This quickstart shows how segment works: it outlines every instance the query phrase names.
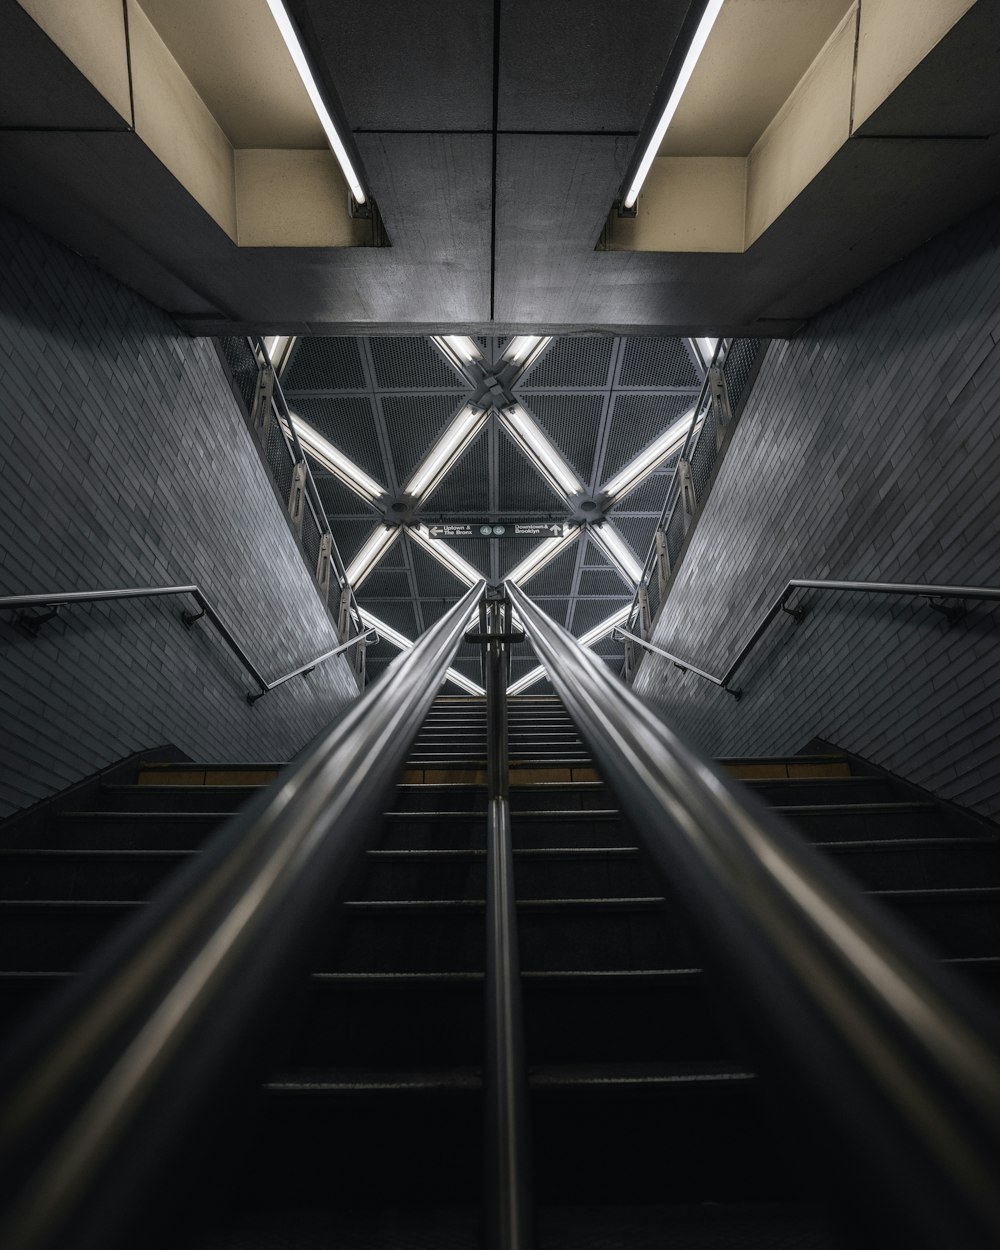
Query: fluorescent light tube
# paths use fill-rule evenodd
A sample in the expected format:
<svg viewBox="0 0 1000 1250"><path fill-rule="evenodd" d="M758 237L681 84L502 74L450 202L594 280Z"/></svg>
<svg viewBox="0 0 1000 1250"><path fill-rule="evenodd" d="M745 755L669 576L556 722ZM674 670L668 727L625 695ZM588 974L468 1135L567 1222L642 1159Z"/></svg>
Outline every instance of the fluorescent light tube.
<svg viewBox="0 0 1000 1250"><path fill-rule="evenodd" d="M536 466L560 493L568 496L583 493L584 485L527 411L518 404L501 411L501 418L522 448Z"/></svg>
<svg viewBox="0 0 1000 1250"><path fill-rule="evenodd" d="M387 491L337 448L295 414L290 414L292 423L302 445L317 461L368 502L373 502L386 495Z"/></svg>
<svg viewBox="0 0 1000 1250"><path fill-rule="evenodd" d="M719 339L717 338L700 337L694 340L697 346L699 354L706 368L710 367Z"/></svg>
<svg viewBox="0 0 1000 1250"><path fill-rule="evenodd" d="M631 604L619 610L584 634L578 641L583 646L589 646L610 634L626 622L631 610ZM544 667L539 665L508 686L507 692L508 696L513 696L521 693L546 675Z"/></svg>
<svg viewBox="0 0 1000 1250"><path fill-rule="evenodd" d="M481 357L481 353L478 346L472 337L461 335L443 335L445 341L460 358L464 362L468 363Z"/></svg>
<svg viewBox="0 0 1000 1250"><path fill-rule="evenodd" d="M449 668L445 677L467 693L472 695L481 697L485 696L485 690L480 686L466 677L459 671L453 668Z"/></svg>
<svg viewBox="0 0 1000 1250"><path fill-rule="evenodd" d="M683 446L694 410L691 409L673 424L660 436L650 444L600 490L610 504L617 502L631 491L650 473L671 455Z"/></svg>
<svg viewBox="0 0 1000 1250"><path fill-rule="evenodd" d="M431 537L426 525L420 524L407 530L411 539L424 549L443 566L468 585L471 586L483 580L483 575L449 546L446 541L439 541Z"/></svg>
<svg viewBox="0 0 1000 1250"><path fill-rule="evenodd" d="M562 536L545 539L537 546L512 570L507 574L505 579L513 582L519 586L535 575L558 554L579 536L580 528L571 528Z"/></svg>
<svg viewBox="0 0 1000 1250"><path fill-rule="evenodd" d="M605 551L612 561L630 581L635 587L641 579L643 569L631 548L613 525L606 521L590 529L590 534Z"/></svg>
<svg viewBox="0 0 1000 1250"><path fill-rule="evenodd" d="M651 138L623 203L624 208L633 207L683 95L723 4L723 0L709 0L662 114Z"/></svg>
<svg viewBox="0 0 1000 1250"><path fill-rule="evenodd" d="M365 204L367 197L347 150L330 115L310 68L296 30L289 17L281 0L267 0L268 6L312 104L318 118L357 204Z"/></svg>
<svg viewBox="0 0 1000 1250"><path fill-rule="evenodd" d="M530 351L542 341L543 336L533 335L514 336L504 354L504 358L513 363L519 363L526 358Z"/></svg>
<svg viewBox="0 0 1000 1250"><path fill-rule="evenodd" d="M428 496L464 451L487 419L489 411L477 409L467 404L449 426L417 469L403 492L417 501L422 501Z"/></svg>
<svg viewBox="0 0 1000 1250"><path fill-rule="evenodd" d="M631 604L620 609L600 623L593 627L578 639L581 645L588 647L610 634L616 629L625 624L631 612Z"/></svg>
<svg viewBox="0 0 1000 1250"><path fill-rule="evenodd" d="M363 624L375 628L380 638L401 650L408 650L414 646L414 642L403 635L365 609L360 607L359 611ZM446 677L469 694L480 696L486 695L484 689L453 668L448 668Z"/></svg>
<svg viewBox="0 0 1000 1250"><path fill-rule="evenodd" d="M398 527L379 526L375 529L356 554L346 572L348 584L356 589L373 570L399 536L400 531Z"/></svg>
<svg viewBox="0 0 1000 1250"><path fill-rule="evenodd" d="M543 666L538 666L531 670L515 682L508 686L507 692L508 696L513 696L519 694L545 676L545 671Z"/></svg>

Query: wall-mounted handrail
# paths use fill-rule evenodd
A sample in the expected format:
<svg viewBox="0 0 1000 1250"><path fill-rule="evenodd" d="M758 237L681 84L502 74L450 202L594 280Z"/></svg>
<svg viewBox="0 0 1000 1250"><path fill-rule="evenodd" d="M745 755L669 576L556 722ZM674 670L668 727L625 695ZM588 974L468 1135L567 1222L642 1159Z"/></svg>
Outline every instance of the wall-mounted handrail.
<svg viewBox="0 0 1000 1250"><path fill-rule="evenodd" d="M729 686L734 675L763 636L769 626L782 611L801 622L806 610L801 606L789 608L787 602L796 590L815 590L922 597L934 600L977 600L1000 601L1000 588L929 584L864 582L823 579L791 579L764 614L722 676L709 673L686 660L623 629L617 629L615 633L630 640L647 651L662 656L684 671L688 671L722 688L739 700L743 690ZM956 615L955 610L941 608L950 618Z"/></svg>
<svg viewBox="0 0 1000 1250"><path fill-rule="evenodd" d="M318 942L328 940L365 849L380 829L386 800L458 647L483 583L479 583L413 645L241 813L232 818L167 888L125 925L23 1041L9 1068L0 1113L0 1148L7 1173L0 1236L4 1250L108 1250L140 1243L157 1193L165 1211L179 1175L202 1166L190 1139L205 1138L232 1093L255 1088L271 1055L249 1059L273 1023L287 1013Z"/></svg>
<svg viewBox="0 0 1000 1250"><path fill-rule="evenodd" d="M347 642L314 658L296 669L270 682L262 675L202 590L196 584L154 587L122 588L92 591L57 592L0 597L0 610L22 614L38 608L49 608L50 612L38 617L22 616L21 621L35 632L38 625L51 618L61 607L86 603L183 595L191 595L200 609L198 613L183 612L180 617L188 628L204 616L212 623L220 636L258 686L258 693L245 696L251 704L295 676L305 675L330 658L365 640L375 632L372 628L358 634Z"/></svg>
<svg viewBox="0 0 1000 1250"><path fill-rule="evenodd" d="M996 1019L892 918L776 815L714 765L692 751L595 657L548 617L516 586L506 586L536 654L672 897L684 906L707 948L728 976L728 989L773 1062L800 1087L800 1100L822 1117L823 1136L841 1144L840 1161L855 1172L848 1188L870 1186L869 1198L883 1205L901 1242L929 1249L951 1244L984 1249L1000 1244L1000 1187L996 1184L1000 1144L1000 1031Z"/></svg>

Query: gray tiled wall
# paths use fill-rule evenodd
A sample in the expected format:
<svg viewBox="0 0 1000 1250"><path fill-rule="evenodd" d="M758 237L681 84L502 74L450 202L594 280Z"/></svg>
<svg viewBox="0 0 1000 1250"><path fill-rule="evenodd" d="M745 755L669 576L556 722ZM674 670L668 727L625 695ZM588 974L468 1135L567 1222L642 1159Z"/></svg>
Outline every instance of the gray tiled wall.
<svg viewBox="0 0 1000 1250"><path fill-rule="evenodd" d="M335 633L267 479L210 340L189 340L163 313L17 219L0 213L0 594L194 582L204 589L265 676L275 677L335 644ZM169 742L197 759L287 759L358 694L347 665L339 658L277 690L251 708L243 700L251 681L205 621L188 633L179 622L182 600L165 599L70 609L31 641L0 612L0 817L135 751Z"/></svg>
<svg viewBox="0 0 1000 1250"><path fill-rule="evenodd" d="M720 673L789 577L1000 585L1000 212L995 204L927 245L809 324L793 341L774 341L657 628L654 641L709 670ZM677 728L715 755L796 751L816 735L952 800L996 817L1000 810L1000 608L975 607L953 628L927 605L916 601L812 593L804 624L778 619L736 680L747 692L740 704L706 683L657 659L644 661L635 688L662 709Z"/></svg>

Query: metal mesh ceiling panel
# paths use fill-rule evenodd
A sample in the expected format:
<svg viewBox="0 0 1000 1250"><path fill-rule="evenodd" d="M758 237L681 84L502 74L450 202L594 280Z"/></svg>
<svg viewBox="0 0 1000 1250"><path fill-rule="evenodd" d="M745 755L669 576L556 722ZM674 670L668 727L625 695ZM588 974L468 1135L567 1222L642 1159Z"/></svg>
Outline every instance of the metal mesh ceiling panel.
<svg viewBox="0 0 1000 1250"><path fill-rule="evenodd" d="M441 511L467 512L473 521L483 515L488 508L489 490L489 453L485 426L460 459L428 499L426 510L429 516Z"/></svg>
<svg viewBox="0 0 1000 1250"><path fill-rule="evenodd" d="M692 407L694 397L683 395L647 395L617 394L614 399L606 451L601 473L602 483L606 483L621 469L630 462Z"/></svg>
<svg viewBox="0 0 1000 1250"><path fill-rule="evenodd" d="M551 488L546 480L525 457L507 432L502 430L498 440L499 462L499 493L501 504L505 511L516 512L545 512L554 510L565 516L565 506L559 495Z"/></svg>
<svg viewBox="0 0 1000 1250"><path fill-rule="evenodd" d="M632 337L625 340L625 347L618 380L620 386L641 388L656 387L700 387L701 377L693 362L685 341L679 338Z"/></svg>
<svg viewBox="0 0 1000 1250"><path fill-rule="evenodd" d="M412 601L394 602L383 600L373 599L369 604L370 610L380 619L407 638L415 639L418 634L415 611ZM398 654L393 647L393 654Z"/></svg>
<svg viewBox="0 0 1000 1250"><path fill-rule="evenodd" d="M446 597L457 600L467 589L465 584L446 569L420 547L406 539L415 576L418 596L422 598Z"/></svg>
<svg viewBox="0 0 1000 1250"><path fill-rule="evenodd" d="M524 377L521 384L533 388L602 388L607 384L614 341L611 337L582 336L557 338Z"/></svg>
<svg viewBox="0 0 1000 1250"><path fill-rule="evenodd" d="M565 626L569 607L569 600L565 598L545 597L533 595L533 599L544 612L559 624Z"/></svg>
<svg viewBox="0 0 1000 1250"><path fill-rule="evenodd" d="M610 634L608 636L594 643L592 649L596 655L608 658L615 658L622 662L624 658L624 650L622 641L619 639L614 639Z"/></svg>
<svg viewBox="0 0 1000 1250"><path fill-rule="evenodd" d="M571 591L577 556L577 544L573 543L547 564L537 573L522 584L528 595L568 596Z"/></svg>
<svg viewBox="0 0 1000 1250"><path fill-rule="evenodd" d="M602 599L578 600L575 606L571 628L573 634L579 637L631 602L631 596L624 596L619 599Z"/></svg>
<svg viewBox="0 0 1000 1250"><path fill-rule="evenodd" d="M380 400L398 485L401 489L452 419L462 407L464 400L458 395L440 395L385 396Z"/></svg>
<svg viewBox="0 0 1000 1250"><path fill-rule="evenodd" d="M490 573L490 544L488 540L473 539L461 540L463 539L449 541L449 547L474 567L488 577Z"/></svg>
<svg viewBox="0 0 1000 1250"><path fill-rule="evenodd" d="M379 564L364 580L357 589L359 594L363 594L364 605L369 606L378 615L382 615L379 605L374 600L392 598L410 599L412 594L408 573L402 569L391 569Z"/></svg>
<svg viewBox="0 0 1000 1250"><path fill-rule="evenodd" d="M661 471L659 470L651 474L611 509L611 514L615 516L622 512L655 513L658 517L661 512L674 475L673 467ZM676 457L672 457L668 464L673 465L676 461Z"/></svg>
<svg viewBox="0 0 1000 1250"><path fill-rule="evenodd" d="M335 476L322 469L310 456L309 458L310 467L314 477L319 495L329 517L340 515L357 515L372 512L373 518L375 513L358 495Z"/></svg>
<svg viewBox="0 0 1000 1250"><path fill-rule="evenodd" d="M525 406L536 418L543 429L575 470L585 485L591 481L600 430L604 396L591 394L568 395L530 392L521 394L521 398Z"/></svg>
<svg viewBox="0 0 1000 1250"><path fill-rule="evenodd" d="M652 544L658 518L650 516L640 516L616 515L614 522L616 527L635 552L641 562L644 560Z"/></svg>
<svg viewBox="0 0 1000 1250"><path fill-rule="evenodd" d="M456 594L455 598L447 599L443 598L432 601L423 601L420 606L425 629L436 623L454 606L460 596Z"/></svg>
<svg viewBox="0 0 1000 1250"><path fill-rule="evenodd" d="M307 390L320 391L365 389L367 385L359 351L359 342L356 338L342 337L309 336L297 339L282 377L282 385L285 391Z"/></svg>
<svg viewBox="0 0 1000 1250"><path fill-rule="evenodd" d="M377 481L385 485L385 469L371 401L361 395L317 398L294 397L290 402L290 409Z"/></svg>
<svg viewBox="0 0 1000 1250"><path fill-rule="evenodd" d="M462 390L466 385L465 380L446 360L428 337L399 337L373 337L370 342L377 383L380 389L413 390L449 388Z"/></svg>
<svg viewBox="0 0 1000 1250"><path fill-rule="evenodd" d="M375 528L375 518L368 520L353 520L334 517L329 522L333 537L345 565L349 565L363 544Z"/></svg>
<svg viewBox="0 0 1000 1250"><path fill-rule="evenodd" d="M595 569L587 568L582 571L578 588L578 595L582 597L591 596L620 595L624 592L632 589L630 585L618 571L610 567L602 569Z"/></svg>
<svg viewBox="0 0 1000 1250"><path fill-rule="evenodd" d="M519 564L538 546L539 540L535 538L505 538L500 544L500 573L504 577Z"/></svg>

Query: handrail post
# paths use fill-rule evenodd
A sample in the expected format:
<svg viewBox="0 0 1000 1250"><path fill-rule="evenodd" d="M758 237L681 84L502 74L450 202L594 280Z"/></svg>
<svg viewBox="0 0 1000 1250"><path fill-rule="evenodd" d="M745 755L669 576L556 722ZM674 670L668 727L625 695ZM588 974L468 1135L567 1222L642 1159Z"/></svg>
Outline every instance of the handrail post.
<svg viewBox="0 0 1000 1250"><path fill-rule="evenodd" d="M482 600L480 618L485 670L489 795L487 840L485 1010L484 1086L485 1240L489 1250L528 1250L532 1244L528 1099L509 798L509 756L507 702L512 615L510 599L501 592Z"/></svg>
<svg viewBox="0 0 1000 1250"><path fill-rule="evenodd" d="M315 576L319 592L325 604L329 599L331 577L333 538L331 532L327 531L321 534Z"/></svg>

